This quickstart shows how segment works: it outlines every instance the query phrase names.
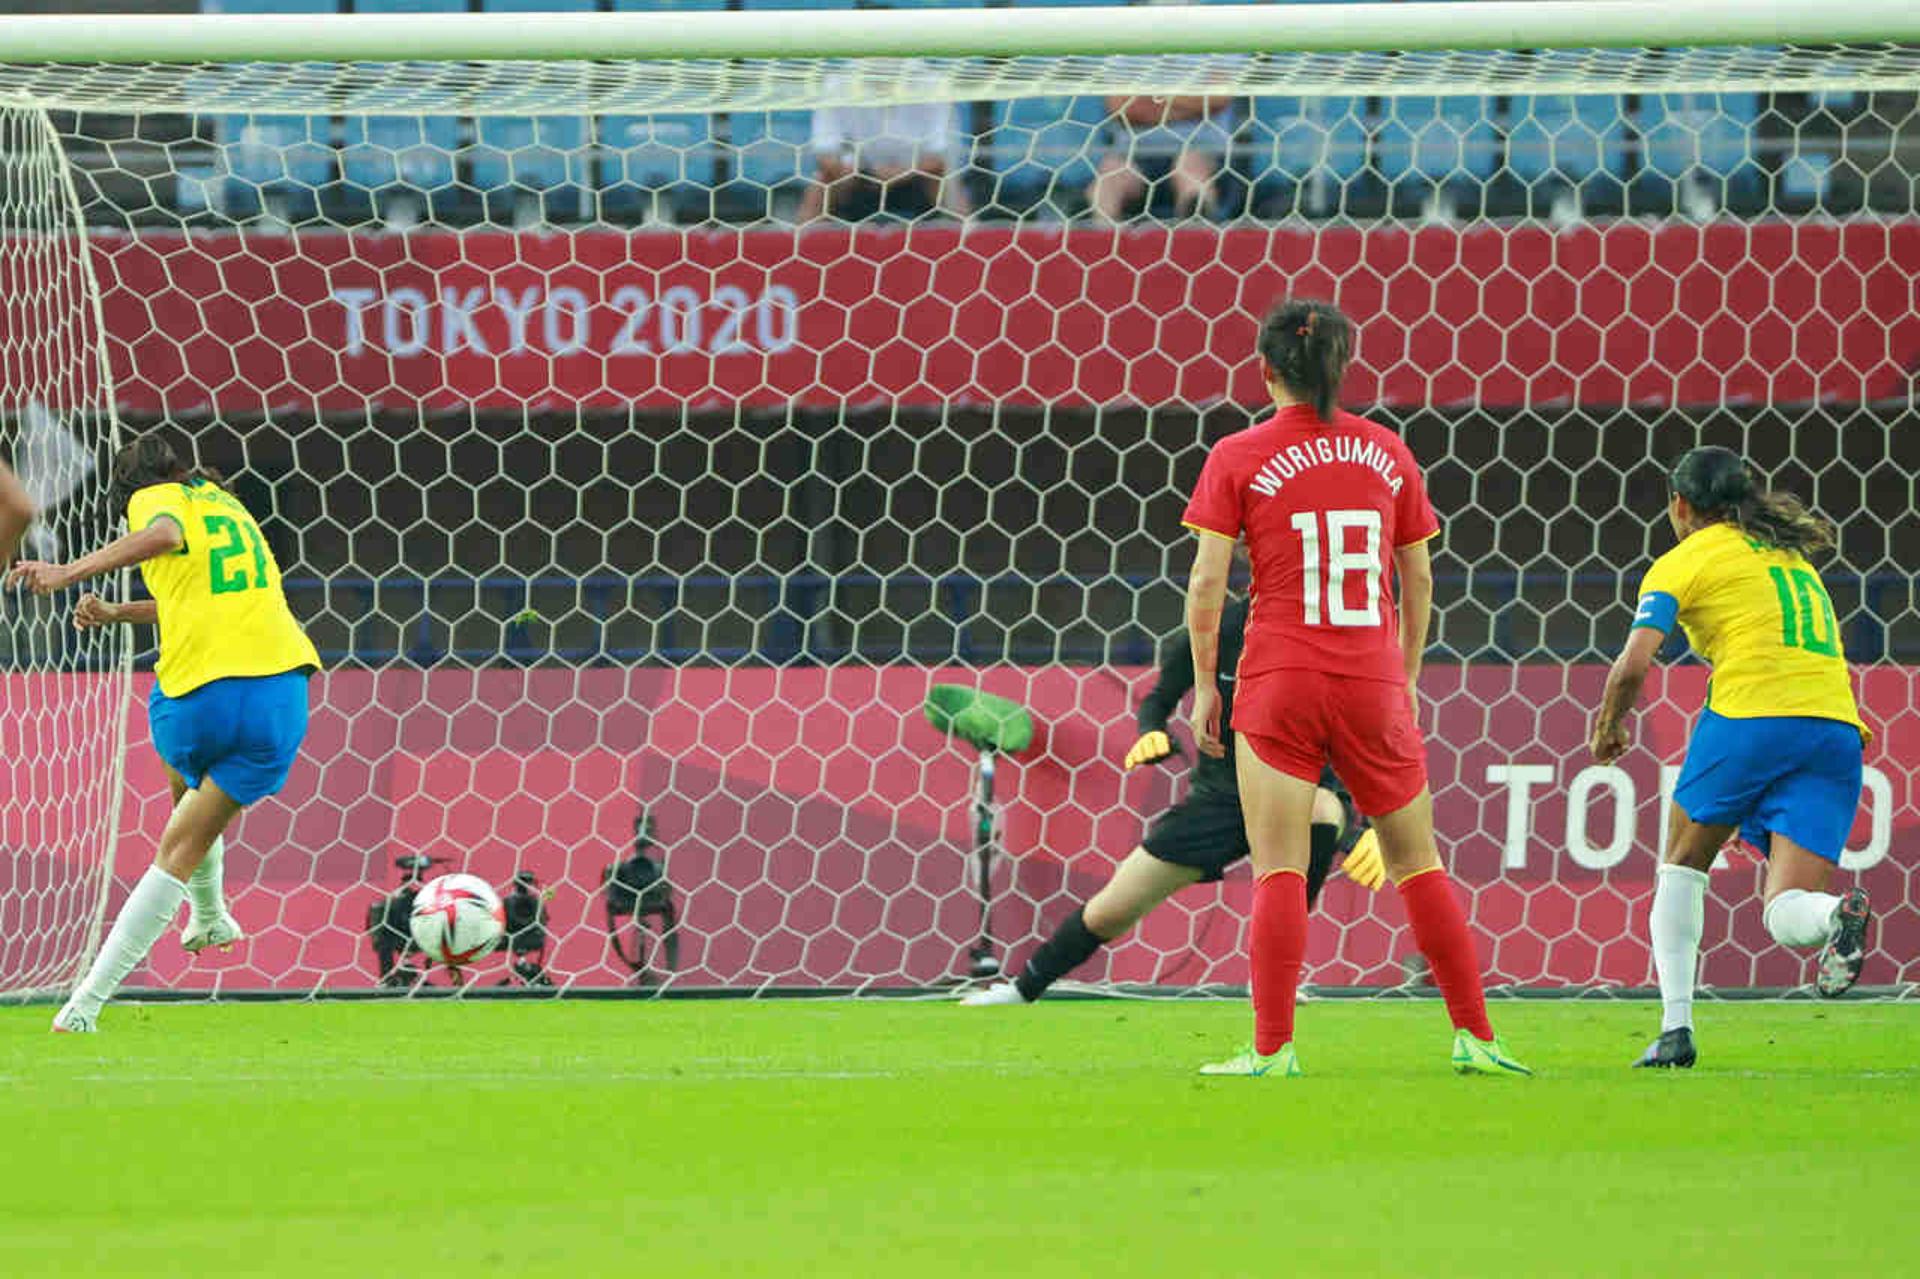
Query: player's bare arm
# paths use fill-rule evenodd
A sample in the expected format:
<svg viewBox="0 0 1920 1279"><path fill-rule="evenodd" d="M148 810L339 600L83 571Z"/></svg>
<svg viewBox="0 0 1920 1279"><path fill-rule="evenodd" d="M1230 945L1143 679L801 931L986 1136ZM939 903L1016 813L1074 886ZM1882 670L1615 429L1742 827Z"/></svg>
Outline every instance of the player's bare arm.
<svg viewBox="0 0 1920 1279"><path fill-rule="evenodd" d="M158 602L150 599L117 603L104 600L94 593L85 593L76 603L73 616L73 626L80 631L110 625L155 625L158 621Z"/></svg>
<svg viewBox="0 0 1920 1279"><path fill-rule="evenodd" d="M1610 669L1600 704L1593 721L1590 737L1590 750L1594 759L1603 764L1615 761L1631 746L1632 736L1625 717L1637 702L1654 658L1665 637L1664 632L1644 627L1636 627Z"/></svg>
<svg viewBox="0 0 1920 1279"><path fill-rule="evenodd" d="M1196 552L1189 578L1186 606L1186 620L1193 657L1194 701L1191 723L1196 749L1217 759L1224 756L1220 719L1221 701L1216 682L1218 661L1220 621L1224 608L1235 541L1216 534L1203 532L1198 535Z"/></svg>
<svg viewBox="0 0 1920 1279"><path fill-rule="evenodd" d="M1395 548L1395 565L1399 588L1400 640L1410 697L1415 693L1430 627L1434 584L1428 541L1422 541Z"/></svg>
<svg viewBox="0 0 1920 1279"><path fill-rule="evenodd" d="M180 550L185 544L183 532L171 518L162 518L142 530L125 535L104 547L67 564L54 564L41 561L24 561L14 566L8 576L8 583L44 596L68 586Z"/></svg>
<svg viewBox="0 0 1920 1279"><path fill-rule="evenodd" d="M0 565L4 565L12 556L35 513L32 503L24 488L9 467L0 463Z"/></svg>

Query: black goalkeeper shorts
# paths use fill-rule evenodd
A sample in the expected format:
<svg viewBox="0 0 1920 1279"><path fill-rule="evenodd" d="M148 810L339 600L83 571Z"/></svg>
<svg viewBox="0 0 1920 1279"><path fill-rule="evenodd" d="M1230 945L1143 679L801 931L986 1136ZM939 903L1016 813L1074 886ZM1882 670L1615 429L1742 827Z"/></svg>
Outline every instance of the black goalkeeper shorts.
<svg viewBox="0 0 1920 1279"><path fill-rule="evenodd" d="M1153 821L1140 846L1158 860L1199 870L1202 882L1220 881L1228 867L1250 855L1238 793L1210 788L1191 788L1185 797ZM1324 770L1319 784L1339 796L1346 813L1343 843L1357 832L1357 815L1349 795L1329 768Z"/></svg>

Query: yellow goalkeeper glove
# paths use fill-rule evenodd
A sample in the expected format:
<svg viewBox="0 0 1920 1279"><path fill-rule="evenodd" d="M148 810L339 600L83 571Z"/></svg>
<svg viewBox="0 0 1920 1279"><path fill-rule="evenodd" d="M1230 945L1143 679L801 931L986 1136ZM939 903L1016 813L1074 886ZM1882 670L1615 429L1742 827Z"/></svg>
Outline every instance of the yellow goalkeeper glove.
<svg viewBox="0 0 1920 1279"><path fill-rule="evenodd" d="M1131 770L1140 765L1154 763L1164 759L1175 752L1175 744L1166 732L1157 730L1144 733L1140 736L1126 754L1123 761L1123 770Z"/></svg>
<svg viewBox="0 0 1920 1279"><path fill-rule="evenodd" d="M1386 878L1384 864L1375 830L1369 827L1360 837L1344 859L1341 869L1346 877L1371 891L1378 890Z"/></svg>

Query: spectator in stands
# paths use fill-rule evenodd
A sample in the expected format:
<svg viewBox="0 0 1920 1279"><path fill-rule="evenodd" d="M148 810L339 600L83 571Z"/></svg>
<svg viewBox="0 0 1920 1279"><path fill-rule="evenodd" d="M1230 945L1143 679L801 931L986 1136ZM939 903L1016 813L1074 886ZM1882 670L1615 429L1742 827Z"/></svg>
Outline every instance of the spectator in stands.
<svg viewBox="0 0 1920 1279"><path fill-rule="evenodd" d="M1117 222L1137 210L1150 185L1163 179L1171 185L1175 217L1211 213L1215 198L1214 179L1222 167L1232 140L1234 99L1227 96L1184 95L1167 97L1109 96L1105 102L1110 115L1106 133L1107 150L1086 196L1093 215L1104 222Z"/></svg>
<svg viewBox="0 0 1920 1279"><path fill-rule="evenodd" d="M912 219L943 211L962 218L969 212L963 185L952 175L956 130L955 106L952 102L928 101L869 106L831 106L813 112L811 144L816 164L815 182L805 192L798 216L802 223L827 215L854 221L879 214ZM858 71L863 82L873 82L873 91L859 96L880 97L896 94L903 83L937 93L939 85L914 64L870 59ZM886 8L880 3L862 8Z"/></svg>

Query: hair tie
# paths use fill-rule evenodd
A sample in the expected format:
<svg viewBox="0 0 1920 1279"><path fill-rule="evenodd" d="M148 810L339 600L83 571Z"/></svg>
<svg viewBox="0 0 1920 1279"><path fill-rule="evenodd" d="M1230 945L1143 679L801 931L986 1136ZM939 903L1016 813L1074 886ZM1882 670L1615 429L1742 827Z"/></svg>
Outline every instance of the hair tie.
<svg viewBox="0 0 1920 1279"><path fill-rule="evenodd" d="M1305 337L1311 336L1317 319L1317 313L1310 311L1307 315L1304 323L1297 331L1298 336Z"/></svg>

